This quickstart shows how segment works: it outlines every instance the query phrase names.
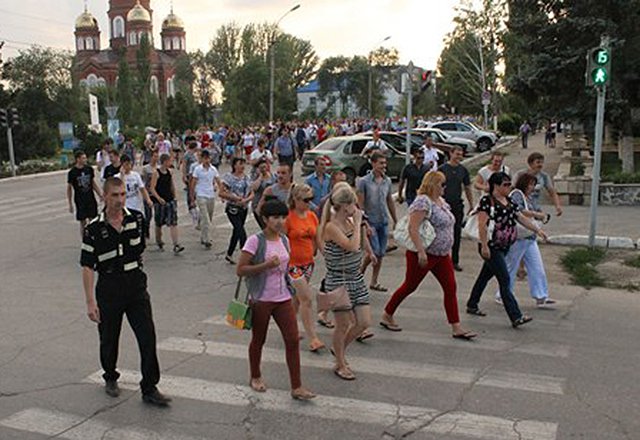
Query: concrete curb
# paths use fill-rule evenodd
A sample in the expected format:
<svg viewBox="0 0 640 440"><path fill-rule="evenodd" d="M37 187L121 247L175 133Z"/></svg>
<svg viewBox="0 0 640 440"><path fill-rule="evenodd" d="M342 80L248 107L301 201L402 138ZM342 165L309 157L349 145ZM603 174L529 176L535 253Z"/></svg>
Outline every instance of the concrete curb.
<svg viewBox="0 0 640 440"><path fill-rule="evenodd" d="M5 183L26 180L32 180L40 178L55 176L59 175L63 175L69 172L69 168L64 170L61 170L43 173L37 173L12 177L4 178L0 179L0 184Z"/></svg>
<svg viewBox="0 0 640 440"><path fill-rule="evenodd" d="M595 241L596 247L599 247L613 249L636 249L640 248L640 240L634 242L632 238L626 237L604 236L596 236ZM566 234L562 234L549 237L548 243L557 245L572 246L588 246L588 235Z"/></svg>
<svg viewBox="0 0 640 440"><path fill-rule="evenodd" d="M483 162L490 158L491 154L497 151L507 148L511 147L516 144L519 138L517 137L512 138L514 139L508 140L503 144L486 151L478 154L472 157L467 158L462 161L461 164L468 167L477 163L478 162Z"/></svg>

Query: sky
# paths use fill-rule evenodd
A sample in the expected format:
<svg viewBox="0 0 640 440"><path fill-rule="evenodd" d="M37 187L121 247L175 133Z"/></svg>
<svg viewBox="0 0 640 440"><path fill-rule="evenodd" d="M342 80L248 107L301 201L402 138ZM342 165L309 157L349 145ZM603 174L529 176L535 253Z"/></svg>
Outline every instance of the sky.
<svg viewBox="0 0 640 440"><path fill-rule="evenodd" d="M434 69L443 46L443 39L453 27L454 8L460 0L174 0L174 12L185 21L188 50L202 49L207 50L217 28L234 20L241 25L253 22L277 21L283 14L297 4L301 7L284 18L280 27L286 32L310 41L320 57L364 55L381 45L398 48L401 63L413 61L415 65L428 69ZM0 41L6 41L1 56L7 60L32 43L63 49L74 50L74 21L84 8L84 0L0 0ZM107 14L108 0L88 0L88 9L99 21L103 49L108 47L109 32ZM158 47L161 23L171 9L171 0L151 0L154 25L154 38ZM387 36L391 37L387 42L381 43Z"/></svg>

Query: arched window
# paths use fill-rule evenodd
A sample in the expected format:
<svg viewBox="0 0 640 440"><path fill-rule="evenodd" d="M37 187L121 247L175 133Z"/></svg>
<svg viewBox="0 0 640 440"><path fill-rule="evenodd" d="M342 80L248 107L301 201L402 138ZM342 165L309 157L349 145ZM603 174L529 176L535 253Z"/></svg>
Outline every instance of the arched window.
<svg viewBox="0 0 640 440"><path fill-rule="evenodd" d="M81 37L77 37L77 50L82 51L80 50L84 50L84 39Z"/></svg>
<svg viewBox="0 0 640 440"><path fill-rule="evenodd" d="M170 50L171 41L170 38L166 38L166 36L163 40L163 50Z"/></svg>
<svg viewBox="0 0 640 440"><path fill-rule="evenodd" d="M186 42L185 37L181 37L181 49L185 51L186 51Z"/></svg>
<svg viewBox="0 0 640 440"><path fill-rule="evenodd" d="M129 37L129 44L130 46L134 46L137 45L137 36L135 32L130 32Z"/></svg>
<svg viewBox="0 0 640 440"><path fill-rule="evenodd" d="M167 97L174 97L175 95L175 84L174 77L172 77L167 80Z"/></svg>
<svg viewBox="0 0 640 440"><path fill-rule="evenodd" d="M100 77L97 81L97 86L102 87L106 87L106 80L104 78Z"/></svg>
<svg viewBox="0 0 640 440"><path fill-rule="evenodd" d="M180 50L180 41L179 37L175 36L177 37L173 37L173 43L172 41L173 46L172 49L175 50Z"/></svg>
<svg viewBox="0 0 640 440"><path fill-rule="evenodd" d="M150 79L150 93L157 96L159 95L159 86L158 79L154 74Z"/></svg>
<svg viewBox="0 0 640 440"><path fill-rule="evenodd" d="M86 37L85 40L85 46L86 50L93 50L94 48L94 42L92 38L90 37Z"/></svg>
<svg viewBox="0 0 640 440"><path fill-rule="evenodd" d="M125 23L124 19L120 16L118 16L113 19L112 30L113 34L113 38L121 38L125 37Z"/></svg>
<svg viewBox="0 0 640 440"><path fill-rule="evenodd" d="M90 88L96 87L98 84L98 77L94 74L89 74L86 79L87 86Z"/></svg>

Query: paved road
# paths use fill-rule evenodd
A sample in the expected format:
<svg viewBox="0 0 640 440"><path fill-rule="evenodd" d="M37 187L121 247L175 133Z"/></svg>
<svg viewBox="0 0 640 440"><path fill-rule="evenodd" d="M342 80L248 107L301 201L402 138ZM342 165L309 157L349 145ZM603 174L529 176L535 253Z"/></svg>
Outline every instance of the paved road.
<svg viewBox="0 0 640 440"><path fill-rule="evenodd" d="M169 410L158 410L144 406L135 390L139 360L130 330L124 325L120 361L125 391L120 399L107 398L98 384L97 331L85 316L78 263L78 228L65 209L63 177L57 176L1 184L0 192L0 439L7 439L242 439L385 439L398 438L421 439L640 439L640 384L638 344L640 296L605 290L587 291L567 285L555 266L558 248L544 247L553 295L561 301L556 310L535 310L523 284L517 285L522 307L536 318L530 326L517 331L510 328L504 311L492 302L489 290L482 305L490 314L485 318L463 317L463 323L482 334L475 343L453 341L446 324L439 287L430 277L396 314L405 331L396 334L375 328L375 338L350 350L350 361L359 379L351 383L342 382L331 373L331 355L303 353L303 379L321 397L306 405L289 399L283 347L275 327L268 338L264 368L270 391L260 397L248 390L246 351L249 334L225 327L220 321L235 282L234 270L220 256L230 232L219 205L213 252L199 248L197 235L188 224L181 228L186 253L177 257L150 247L146 254L163 374L161 389L175 397ZM457 277L462 307L480 266L472 244L466 242L463 251L464 271ZM386 259L381 282L388 286L398 286L404 271L403 256L398 250ZM375 322L388 295L372 294ZM314 281L318 282L324 267L320 261ZM329 334L323 331L321 336L329 343Z"/></svg>

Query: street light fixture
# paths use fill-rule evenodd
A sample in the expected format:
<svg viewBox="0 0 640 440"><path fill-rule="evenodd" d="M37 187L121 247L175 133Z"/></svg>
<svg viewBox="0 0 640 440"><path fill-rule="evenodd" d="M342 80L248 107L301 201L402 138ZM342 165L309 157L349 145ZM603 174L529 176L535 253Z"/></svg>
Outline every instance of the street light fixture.
<svg viewBox="0 0 640 440"><path fill-rule="evenodd" d="M372 66L371 57L369 54L368 61L369 66L368 79L368 117L371 117L372 113ZM391 36L387 36L377 44L375 45L381 44L391 39Z"/></svg>
<svg viewBox="0 0 640 440"><path fill-rule="evenodd" d="M275 78L275 52L274 48L275 40L275 29L274 34L271 42L269 46L270 56L270 80L269 103L269 121L273 123L274 115L274 100ZM301 5L297 4L286 12L280 18L276 23L276 29L277 29L281 21L289 14L299 9Z"/></svg>

